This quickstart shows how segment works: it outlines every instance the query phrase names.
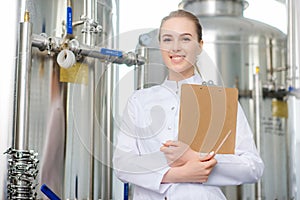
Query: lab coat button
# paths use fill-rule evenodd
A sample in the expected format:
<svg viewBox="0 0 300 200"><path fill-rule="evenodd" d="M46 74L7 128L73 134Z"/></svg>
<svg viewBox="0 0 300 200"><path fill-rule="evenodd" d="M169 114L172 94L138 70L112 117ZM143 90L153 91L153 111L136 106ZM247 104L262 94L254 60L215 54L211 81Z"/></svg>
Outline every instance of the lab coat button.
<svg viewBox="0 0 300 200"><path fill-rule="evenodd" d="M171 130L172 129L170 125L168 128L168 130Z"/></svg>
<svg viewBox="0 0 300 200"><path fill-rule="evenodd" d="M175 109L174 105L171 109L172 110L174 110Z"/></svg>

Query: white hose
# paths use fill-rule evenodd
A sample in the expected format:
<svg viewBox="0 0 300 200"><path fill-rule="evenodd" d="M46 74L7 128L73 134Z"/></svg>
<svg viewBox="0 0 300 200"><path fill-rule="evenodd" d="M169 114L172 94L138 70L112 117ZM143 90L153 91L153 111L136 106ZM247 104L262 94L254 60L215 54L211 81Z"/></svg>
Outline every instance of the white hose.
<svg viewBox="0 0 300 200"><path fill-rule="evenodd" d="M76 63L76 59L74 53L72 51L65 49L60 52L59 53L57 57L57 62L60 66L64 68L68 68L72 66Z"/></svg>

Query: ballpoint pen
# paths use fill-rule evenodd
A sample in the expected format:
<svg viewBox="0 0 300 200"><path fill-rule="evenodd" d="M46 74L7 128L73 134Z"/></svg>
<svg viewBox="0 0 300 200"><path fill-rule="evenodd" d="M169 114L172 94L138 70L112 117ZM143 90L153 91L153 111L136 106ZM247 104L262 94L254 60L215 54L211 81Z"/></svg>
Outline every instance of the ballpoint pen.
<svg viewBox="0 0 300 200"><path fill-rule="evenodd" d="M227 139L230 135L232 131L230 129L219 145L214 152L216 155L217 153L221 148Z"/></svg>

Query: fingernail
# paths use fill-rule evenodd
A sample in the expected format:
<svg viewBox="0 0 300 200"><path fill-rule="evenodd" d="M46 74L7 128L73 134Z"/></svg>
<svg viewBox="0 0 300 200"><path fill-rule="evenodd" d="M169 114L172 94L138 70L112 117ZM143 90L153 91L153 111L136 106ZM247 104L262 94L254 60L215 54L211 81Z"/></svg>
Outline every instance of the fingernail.
<svg viewBox="0 0 300 200"><path fill-rule="evenodd" d="M165 143L162 143L163 146L168 147L170 146Z"/></svg>
<svg viewBox="0 0 300 200"><path fill-rule="evenodd" d="M207 153L201 153L200 151L200 157L204 157L208 155Z"/></svg>
<svg viewBox="0 0 300 200"><path fill-rule="evenodd" d="M214 155L215 153L216 152L212 151L208 154L210 155Z"/></svg>

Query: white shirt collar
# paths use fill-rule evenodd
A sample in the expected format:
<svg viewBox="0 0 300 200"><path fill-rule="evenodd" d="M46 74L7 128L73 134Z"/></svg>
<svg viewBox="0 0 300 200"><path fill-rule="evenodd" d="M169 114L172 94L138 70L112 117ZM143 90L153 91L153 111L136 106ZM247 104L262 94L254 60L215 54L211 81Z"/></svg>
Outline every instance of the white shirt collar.
<svg viewBox="0 0 300 200"><path fill-rule="evenodd" d="M169 80L166 78L164 82L163 81L162 86L167 88L172 91L176 93L179 92L180 92L181 85L184 84L201 84L203 80L202 79L200 75L196 73L196 74L189 78L183 80L177 81Z"/></svg>

